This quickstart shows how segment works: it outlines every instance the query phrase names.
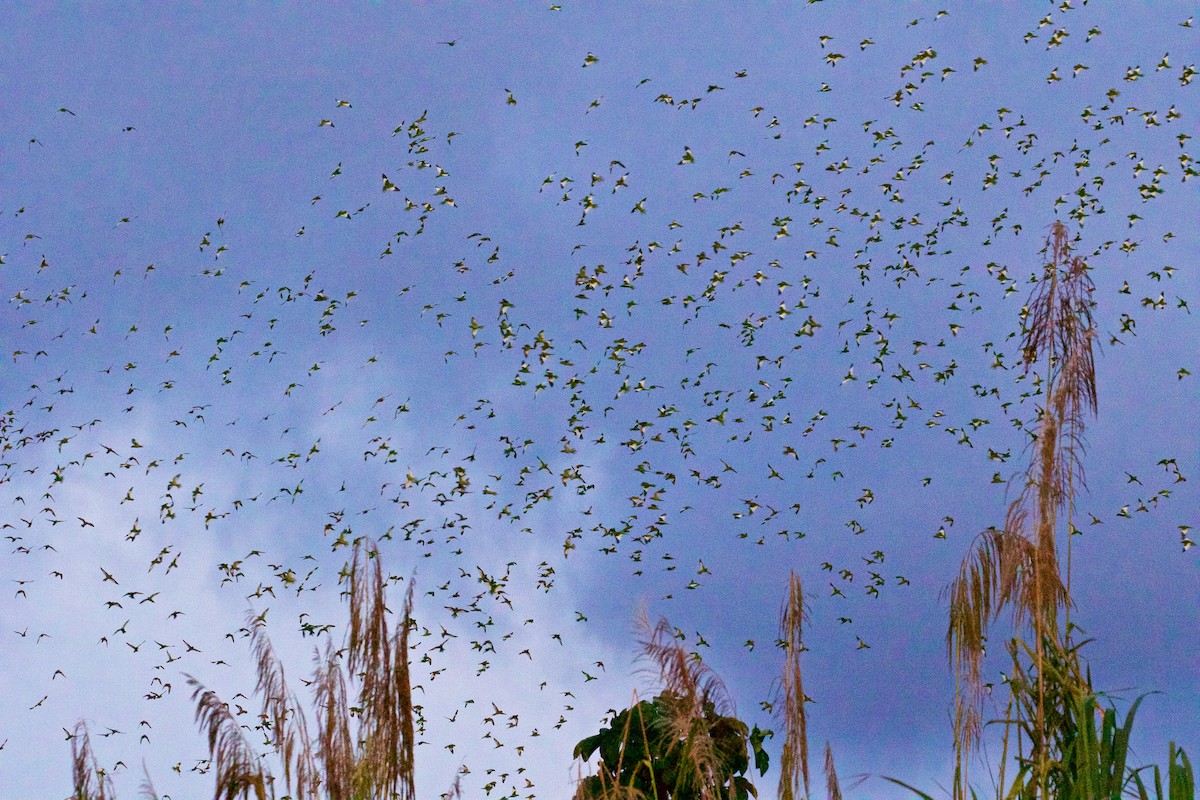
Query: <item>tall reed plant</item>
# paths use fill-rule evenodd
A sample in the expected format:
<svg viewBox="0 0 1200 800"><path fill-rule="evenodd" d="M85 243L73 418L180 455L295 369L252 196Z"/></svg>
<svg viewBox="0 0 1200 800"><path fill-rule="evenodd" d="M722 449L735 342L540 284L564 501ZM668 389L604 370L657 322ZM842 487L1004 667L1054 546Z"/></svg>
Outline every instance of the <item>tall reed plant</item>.
<svg viewBox="0 0 1200 800"><path fill-rule="evenodd" d="M351 616L343 649L314 650L313 691L314 725L311 729L301 704L286 682L284 666L270 643L262 617L248 613L248 625L257 674L256 694L262 699L262 725L281 764L287 795L296 800L415 800L414 717L408 658L413 592L411 580L394 630L390 622L381 560L376 543L362 537L354 543L352 560L341 577ZM214 800L274 800L275 779L226 702L190 675L196 720L208 739L209 757L215 779ZM112 800L111 782L96 765L82 722L73 749L75 800ZM155 795L147 780L143 794ZM356 701L350 705L351 687Z"/></svg>
<svg viewBox="0 0 1200 800"><path fill-rule="evenodd" d="M1022 353L1026 375L1032 371L1042 399L1030 445L1031 457L1019 492L1008 508L1003 529L991 529L980 535L949 588L950 604L947 649L955 675L954 743L956 755L954 800L966 800L969 756L980 744L984 690L982 671L988 630L1006 607L1011 609L1015 628L1028 630L1033 640L1037 703L1021 709L1031 715L1029 729L1037 759L1032 773L1041 797L1049 797L1049 729L1046 718L1046 647L1060 648L1069 642L1070 578L1070 543L1068 535L1066 581L1059 566L1059 530L1071 530L1077 490L1085 486L1083 467L1085 417L1097 411L1094 352L1093 285L1085 260L1073 254L1070 235L1065 225L1055 222L1046 241L1042 273L1022 313ZM1060 629L1060 612L1065 612L1066 632Z"/></svg>

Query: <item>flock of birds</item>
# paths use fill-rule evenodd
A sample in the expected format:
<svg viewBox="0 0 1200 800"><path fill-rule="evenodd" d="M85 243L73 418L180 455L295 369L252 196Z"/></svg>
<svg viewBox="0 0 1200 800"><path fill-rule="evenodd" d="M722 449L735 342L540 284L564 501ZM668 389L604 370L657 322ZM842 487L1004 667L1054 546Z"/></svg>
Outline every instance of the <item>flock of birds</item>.
<svg viewBox="0 0 1200 800"><path fill-rule="evenodd" d="M639 593L692 629L695 607L729 602L755 564L804 564L835 648L841 631L849 653L871 649L854 617L886 618L885 598L937 586L942 576L916 577L926 548L969 541L968 526L1001 514L1003 489L1020 467L1036 414L1038 371L1021 371L1020 313L1049 223L1063 218L1090 264L1120 264L1096 281L1111 354L1154 324L1189 325L1187 258L1170 255L1176 237L1194 243L1194 66L1177 50L1140 65L1089 60L1088 48L1122 32L1099 29L1083 5L1055 4L1017 42L1051 67L1039 95L1021 96L982 54L919 45L879 83L840 79L891 41L933 41L957 14L945 10L866 36L834 30L797 45L813 66L790 105L757 100L755 65L663 86L652 76L632 86L613 85L602 45L579 56L579 85L606 91L564 118L558 168L520 188L533 214L562 226L543 242L520 242L480 209L485 197L456 155L480 130L454 130L433 111L411 114L385 137L404 154L370 168L349 151L308 180L291 241L349 241L354 267L275 268L240 259L255 226L230 214L195 224L194 251L104 273L42 234L48 210L22 206L17 185L5 192L0 263L8 300L0 462L8 659L46 665L30 684L6 688L0 750L51 715L70 741L78 712L54 699L93 660L137 676L146 707L179 704L184 673L218 678L247 655L248 626L190 605L205 592L234 599L302 640L342 636L336 576L357 536L379 539L394 583L419 576L413 659L422 696L417 736L456 759L488 795L535 797L536 783L520 759L543 736L570 724L586 685L610 675L595 658L564 683L557 666L586 650L588 617L614 613ZM1081 527L1145 515L1176 528L1184 552L1193 546L1185 498L1194 455L1163 450L1156 460L1129 465L1121 496L1097 498ZM123 708L95 731L122 741L112 771L158 746L151 714ZM338 135L365 130L355 98L331 98L316 153L338 152ZM941 462L997 486L992 510L966 510ZM495 666L528 667L534 696L523 709L503 697ZM604 116L646 126L646 152L615 152ZM771 657L772 615L747 609L745 652ZM1195 348L1181 348L1162 381L1192 386ZM967 92L1001 103L959 131ZM1069 107L1054 93L1071 80L1094 80L1081 107ZM229 701L251 731L259 720L249 684ZM62 641L77 616L104 622L88 639ZM55 141L40 131L27 140L30 171ZM528 99L503 88L494 105L519 118ZM446 60L472 57L467 32L442 44ZM711 632L676 630L692 649L709 657ZM62 105L51 128L88 125L86 114ZM897 507L929 528L916 534L892 527ZM206 772L206 759L179 756L176 771ZM1147 85L1177 101L1140 106ZM132 208L114 226L134 231L142 209ZM1191 18L1176 28L1195 53ZM479 755L480 735L500 756ZM207 298L203 312L178 298ZM54 647L69 667L39 654Z"/></svg>

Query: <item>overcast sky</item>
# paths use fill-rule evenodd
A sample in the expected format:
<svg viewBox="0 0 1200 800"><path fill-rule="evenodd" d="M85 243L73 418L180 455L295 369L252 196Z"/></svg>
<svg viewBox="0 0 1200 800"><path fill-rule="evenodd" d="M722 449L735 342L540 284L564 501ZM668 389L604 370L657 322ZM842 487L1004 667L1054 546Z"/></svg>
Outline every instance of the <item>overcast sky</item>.
<svg viewBox="0 0 1200 800"><path fill-rule="evenodd" d="M421 797L445 792L460 771L465 795L567 797L582 768L570 752L607 714L656 688L638 658L637 607L668 620L723 678L746 722L769 728L782 652L773 643L790 570L802 577L811 613L804 664L812 747L831 742L841 776L892 774L936 793L953 775L945 588L981 530L1002 524L1037 414L1036 373L1021 369L1020 318L1052 222L1066 222L1096 284L1098 416L1087 421L1086 488L1079 494L1070 583L1096 689L1119 690L1118 708L1155 689L1138 713L1134 763L1165 763L1168 740L1200 754L1197 547L1197 326L1196 33L1189 4L841 4L788 5L296 5L10 7L0 39L0 281L4 294L0 493L5 591L0 597L0 795L59 798L70 792L70 730L82 718L122 797L136 796L144 762L160 794L202 797L211 784L186 674L258 717L245 613L261 614L301 696L314 644L342 638L337 576L355 536L378 538L398 604L403 580L416 578L415 681L423 718L416 763ZM887 785L874 776L846 796L878 797ZM997 645L1013 633L1005 616L992 632ZM986 680L1007 669L996 646Z"/></svg>

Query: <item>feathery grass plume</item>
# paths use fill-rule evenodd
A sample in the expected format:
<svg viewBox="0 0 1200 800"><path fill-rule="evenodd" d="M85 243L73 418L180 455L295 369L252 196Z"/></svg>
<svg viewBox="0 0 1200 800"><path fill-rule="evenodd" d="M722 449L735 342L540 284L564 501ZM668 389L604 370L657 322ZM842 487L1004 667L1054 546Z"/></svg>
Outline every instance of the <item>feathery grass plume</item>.
<svg viewBox="0 0 1200 800"><path fill-rule="evenodd" d="M667 707L667 722L673 739L684 749L680 761L682 767L677 780L695 787L701 800L715 800L721 795L717 782L719 754L715 750L713 738L708 734L705 718L705 706L710 703L720 715L733 715L733 705L720 678L696 656L687 652L664 617L652 628L644 606L639 612L639 626L643 633L643 653L657 665L664 688L664 696L670 698Z"/></svg>
<svg viewBox="0 0 1200 800"><path fill-rule="evenodd" d="M145 763L143 759L143 769L144 777L139 787L139 795L145 800L161 800L155 788Z"/></svg>
<svg viewBox="0 0 1200 800"><path fill-rule="evenodd" d="M1037 475L1031 466L1026 492L1037 486L1039 508L1065 508L1069 530L1073 513L1076 483L1086 489L1082 458L1086 448L1084 438L1084 417L1089 412L1095 416L1098 408L1093 347L1097 335L1092 315L1094 286L1084 259L1072 255L1066 226L1056 222L1047 243L1048 262L1045 276L1036 286L1030 302L1023 349L1026 372L1044 356L1046 369L1042 418L1047 436L1038 435ZM1043 516L1039 521L1039 545L1051 551L1054 536L1053 519ZM1069 593L1071 539L1067 538L1067 585ZM1069 596L1064 606L1070 615Z"/></svg>
<svg viewBox="0 0 1200 800"><path fill-rule="evenodd" d="M261 760L244 736L242 729L226 704L212 691L207 689L196 679L189 675L187 682L195 688L191 699L197 703L195 718L200 727L206 731L209 744L209 757L214 766L215 778L214 800L234 800L238 797L265 800L274 796L269 775Z"/></svg>
<svg viewBox="0 0 1200 800"><path fill-rule="evenodd" d="M71 740L73 772L73 795L71 800L114 800L115 796L111 780L104 770L100 768L91 746L87 725L81 720L75 726Z"/></svg>
<svg viewBox="0 0 1200 800"><path fill-rule="evenodd" d="M1040 377L1044 393L1035 443L1036 455L1029 466L1021 496L1010 508L1005 525L1010 530L1027 529L1029 515L1033 515L1040 563L1039 577L1051 579L1058 574L1056 524L1063 511L1069 528L1074 509L1076 485L1086 488L1082 457L1085 451L1084 418L1087 413L1096 414L1098 407L1093 346L1097 336L1092 314L1094 286L1085 261L1071 253L1069 232L1061 222L1054 222L1045 250L1047 261L1043 277L1034 288L1023 324L1023 354L1026 373L1044 358L1045 374ZM1068 559L1067 586L1059 586L1052 580L1039 586L1038 608L1043 617L1042 631L1057 635L1056 610L1061 607L1069 613L1069 559L1071 540L1067 538Z"/></svg>
<svg viewBox="0 0 1200 800"><path fill-rule="evenodd" d="M983 700L982 665L988 629L1005 606L1012 606L1015 627L1028 623L1035 641L1039 702L1035 711L1034 729L1044 760L1046 731L1044 716L1045 687L1042 672L1044 642L1059 643L1058 610L1066 609L1069 621L1070 540L1068 535L1068 572L1065 584L1058 564L1057 533L1059 517L1065 515L1070 531L1076 486L1085 486L1082 464L1084 415L1097 409L1093 346L1096 336L1091 295L1094 288L1084 259L1072 255L1068 230L1061 222L1054 222L1044 250L1044 271L1022 313L1022 352L1026 372L1044 360L1046 372L1035 379L1044 392L1031 459L1020 494L1007 509L1004 531L990 530L981 535L949 588L951 598L947 639L948 653L956 675L954 739L956 758L954 797L958 800L967 796L967 757L979 744ZM1048 763L1043 760L1038 769L1043 797Z"/></svg>
<svg viewBox="0 0 1200 800"><path fill-rule="evenodd" d="M415 798L415 716L412 701L411 676L408 657L410 635L413 629L412 611L415 584L410 578L401 616L401 620L394 650L393 672L394 676L393 687L400 734L400 750L398 762L398 776L403 790L400 794L401 800Z"/></svg>
<svg viewBox="0 0 1200 800"><path fill-rule="evenodd" d="M781 759L781 770L778 792L780 800L794 800L803 785L803 796L807 797L809 793L806 704L800 664L800 655L803 649L802 638L802 625L807 617L800 578L794 571L790 574L788 595L781 612L780 627L780 639L785 648L785 661L781 683L785 735Z"/></svg>
<svg viewBox="0 0 1200 800"><path fill-rule="evenodd" d="M339 659L333 650L331 644L327 641L324 656L315 650L313 681L318 740L317 753L321 763L325 792L331 797L351 797L354 745L349 726L349 712L344 675Z"/></svg>
<svg viewBox="0 0 1200 800"><path fill-rule="evenodd" d="M263 713L270 726L274 747L281 760L288 793L302 800L317 799L320 786L320 780L312 750L305 717L294 695L286 685L283 666L275 654L267 635L263 615L254 615L253 611L248 611L247 616L252 648L255 657L257 676L256 690L262 697Z"/></svg>
<svg viewBox="0 0 1200 800"><path fill-rule="evenodd" d="M1085 412L1096 413L1098 407L1093 346L1096 335L1092 314L1094 286L1083 258L1071 254L1069 231L1061 222L1054 222L1045 250L1047 261L1042 280L1035 286L1024 328L1023 352L1026 371L1045 358L1044 396L1035 443L1037 454L1030 466L1022 494L1010 509L1006 525L1010 530L1034 515L1036 530L1037 565L1033 573L1034 601L1026 605L1032 608L1039 700L1035 713L1034 737L1041 756L1038 773L1042 797L1047 796L1048 758L1044 664L1046 646L1061 650L1056 610L1066 609L1068 639L1070 634L1070 533L1067 538L1068 570L1064 585L1057 564L1057 523L1060 516L1066 516L1068 531L1072 528L1076 484L1086 487L1082 461Z"/></svg>
<svg viewBox="0 0 1200 800"><path fill-rule="evenodd" d="M985 695L982 677L982 665L989 625L996 620L1005 606L1012 605L1016 625L1024 620L1028 605L1033 599L1029 584L1038 567L1036 545L1024 536L1004 530L989 529L978 538L969 557L961 565L959 574L949 587L950 605L947 650L956 678L954 740L956 752L961 754L962 780L966 780L965 766L966 756L978 745L982 727L982 707Z"/></svg>
<svg viewBox="0 0 1200 800"><path fill-rule="evenodd" d="M833 758L831 747L827 740L825 751L824 771L826 779L828 796L828 800L842 800L842 796Z"/></svg>
<svg viewBox="0 0 1200 800"><path fill-rule="evenodd" d="M456 774L449 790L441 795L441 800L461 800L462 796L461 783L461 771Z"/></svg>
<svg viewBox="0 0 1200 800"><path fill-rule="evenodd" d="M361 680L357 706L361 711L359 753L352 780L355 792L370 797L379 796L411 800L415 797L414 768L414 718L408 662L408 643L414 587L410 581L400 621L394 634L390 636L381 563L376 545L364 542L355 546L349 580L351 618L347 666Z"/></svg>

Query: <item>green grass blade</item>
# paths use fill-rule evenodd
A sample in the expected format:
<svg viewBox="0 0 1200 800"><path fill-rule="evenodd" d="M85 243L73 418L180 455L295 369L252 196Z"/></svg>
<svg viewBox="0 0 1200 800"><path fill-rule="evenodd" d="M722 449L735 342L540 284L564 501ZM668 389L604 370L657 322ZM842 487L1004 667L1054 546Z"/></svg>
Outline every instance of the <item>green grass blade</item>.
<svg viewBox="0 0 1200 800"><path fill-rule="evenodd" d="M884 779L889 781L909 790L924 800L935 800L931 796L900 780L887 776L882 776Z"/></svg>

